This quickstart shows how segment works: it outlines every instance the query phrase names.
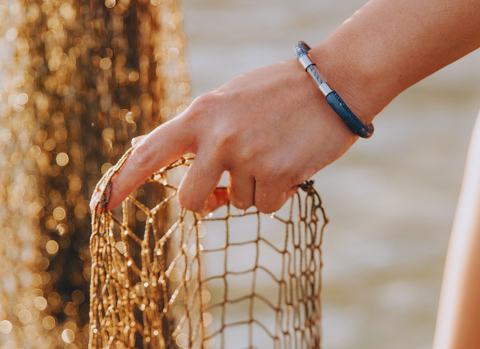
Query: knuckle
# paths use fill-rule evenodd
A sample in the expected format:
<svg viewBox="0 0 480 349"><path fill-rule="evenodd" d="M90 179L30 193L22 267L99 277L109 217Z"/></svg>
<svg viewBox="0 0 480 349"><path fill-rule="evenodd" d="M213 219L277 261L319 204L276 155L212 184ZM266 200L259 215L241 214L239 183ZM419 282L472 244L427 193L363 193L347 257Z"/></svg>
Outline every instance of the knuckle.
<svg viewBox="0 0 480 349"><path fill-rule="evenodd" d="M251 192L248 188L239 188L237 183L237 186L233 186L233 185L228 188L228 198L230 203L235 207L239 209L245 210L254 205L253 189Z"/></svg>
<svg viewBox="0 0 480 349"><path fill-rule="evenodd" d="M155 152L152 151L152 146L147 143L148 142L143 142L138 145L135 149L130 158L132 162L133 167L137 168L140 170L148 170L154 167L155 163L155 155L154 157Z"/></svg>
<svg viewBox="0 0 480 349"><path fill-rule="evenodd" d="M196 98L192 103L190 108L191 108L194 113L194 114L198 114L199 112L203 112L212 108L217 102L217 97L210 93L208 94L204 94Z"/></svg>
<svg viewBox="0 0 480 349"><path fill-rule="evenodd" d="M244 146L235 156L236 157L236 161L240 164L249 164L253 162L258 156L256 149L253 149L248 146Z"/></svg>
<svg viewBox="0 0 480 349"><path fill-rule="evenodd" d="M196 201L191 194L190 196L189 193L184 190L180 188L177 194L178 202L179 200L180 205L190 211L197 212L203 211L202 210L204 205L203 203L199 203L197 199Z"/></svg>
<svg viewBox="0 0 480 349"><path fill-rule="evenodd" d="M255 205L258 210L262 213L269 214L274 212L279 208L282 206L278 207L277 206L275 202L278 200L271 200L274 198L269 197L267 193L262 191L259 195L256 196L255 201Z"/></svg>
<svg viewBox="0 0 480 349"><path fill-rule="evenodd" d="M215 148L217 152L222 152L228 149L232 149L233 148L236 141L236 135L230 131L228 130L218 130L220 131L216 133L214 137Z"/></svg>
<svg viewBox="0 0 480 349"><path fill-rule="evenodd" d="M283 205L267 203L261 204L260 203L256 205L257 209L262 213L266 214L270 214L275 212L279 210Z"/></svg>
<svg viewBox="0 0 480 349"><path fill-rule="evenodd" d="M252 206L252 204L251 202L247 202L237 198L233 197L230 198L230 203L235 207L239 209L245 210Z"/></svg>
<svg viewBox="0 0 480 349"><path fill-rule="evenodd" d="M291 187L284 178L276 180L258 183L261 189L256 193L255 200L255 205L260 212L268 214L273 213L280 209L284 204L286 200L286 194Z"/></svg>

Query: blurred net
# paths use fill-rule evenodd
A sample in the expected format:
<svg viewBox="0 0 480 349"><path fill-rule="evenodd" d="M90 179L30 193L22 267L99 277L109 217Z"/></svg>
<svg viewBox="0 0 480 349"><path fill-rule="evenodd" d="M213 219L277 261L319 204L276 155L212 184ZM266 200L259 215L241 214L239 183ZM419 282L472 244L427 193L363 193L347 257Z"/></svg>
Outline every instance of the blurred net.
<svg viewBox="0 0 480 349"><path fill-rule="evenodd" d="M185 169L194 159L185 157L152 175L150 179L124 201L122 207L109 212L105 210L110 194L110 180L128 158L131 149L117 165L109 170L97 187L103 193L92 222L93 233L91 238L92 270L90 321L90 348L320 348L321 334L321 243L327 219L320 198L311 181L301 184L301 190L280 211L268 218L253 208L243 212L234 213L231 206L224 207L206 217L202 217L179 206L176 196L178 186ZM142 203L145 191L156 191L163 194L158 203Z"/></svg>
<svg viewBox="0 0 480 349"><path fill-rule="evenodd" d="M183 15L176 0L86 0L0 0L0 139L0 288L0 349L7 349L84 349L88 343L90 264L89 248L90 220L87 200L101 176L128 149L131 138L148 132L185 109L190 101L182 21Z"/></svg>

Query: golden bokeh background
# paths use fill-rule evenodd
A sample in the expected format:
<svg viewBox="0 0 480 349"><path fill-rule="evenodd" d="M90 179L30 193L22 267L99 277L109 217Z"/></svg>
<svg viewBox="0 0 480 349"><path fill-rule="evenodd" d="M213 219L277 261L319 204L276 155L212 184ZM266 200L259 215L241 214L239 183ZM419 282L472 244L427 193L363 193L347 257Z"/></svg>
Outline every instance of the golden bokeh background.
<svg viewBox="0 0 480 349"><path fill-rule="evenodd" d="M175 0L113 0L99 1L22 0L0 2L0 80L0 257L0 347L6 349L35 348L85 348L88 342L90 259L88 242L90 234L89 198L97 181L119 158L129 146L132 138L150 131L166 120L184 110L190 101L186 64L184 58L183 16Z"/></svg>

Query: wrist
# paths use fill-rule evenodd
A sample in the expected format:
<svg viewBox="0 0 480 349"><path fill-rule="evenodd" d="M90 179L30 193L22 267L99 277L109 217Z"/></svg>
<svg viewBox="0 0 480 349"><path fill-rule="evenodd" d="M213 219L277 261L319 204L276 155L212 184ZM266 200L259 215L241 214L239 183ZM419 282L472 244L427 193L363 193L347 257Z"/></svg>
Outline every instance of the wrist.
<svg viewBox="0 0 480 349"><path fill-rule="evenodd" d="M299 62L314 81L315 85L319 88L325 99L329 105L352 132L356 135L363 138L369 138L373 135L374 127L372 123L367 125L364 124L352 111L336 91L332 89L321 75L309 52L311 48L303 41L298 41L294 46L295 55Z"/></svg>
<svg viewBox="0 0 480 349"><path fill-rule="evenodd" d="M354 53L349 52L348 46L342 44L339 40L329 38L310 50L310 54L315 62L320 73L331 88L337 92L360 121L367 125L371 123L374 118L395 96L389 97L386 91L379 91L381 84L377 82L377 77L369 73L370 70L366 66L369 62L364 62L355 57Z"/></svg>

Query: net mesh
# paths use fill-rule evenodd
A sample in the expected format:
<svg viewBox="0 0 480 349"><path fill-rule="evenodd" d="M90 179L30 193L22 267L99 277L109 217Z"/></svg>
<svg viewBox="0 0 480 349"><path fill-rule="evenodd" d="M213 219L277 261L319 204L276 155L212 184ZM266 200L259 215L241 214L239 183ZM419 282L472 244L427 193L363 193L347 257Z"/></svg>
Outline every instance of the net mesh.
<svg viewBox="0 0 480 349"><path fill-rule="evenodd" d="M300 185L301 190L278 212L267 217L252 208L245 212L237 211L228 205L205 217L182 208L178 203L176 195L179 181L193 158L185 157L153 174L147 182L124 201L122 207L109 212L105 208L109 200L111 179L129 156L131 149L117 165L109 170L97 187L103 193L92 221L93 232L91 237L92 271L90 325L90 348L320 348L321 336L321 248L323 233L327 221L320 197L313 187L312 180ZM146 191L156 191L161 194L158 203L142 202Z"/></svg>

